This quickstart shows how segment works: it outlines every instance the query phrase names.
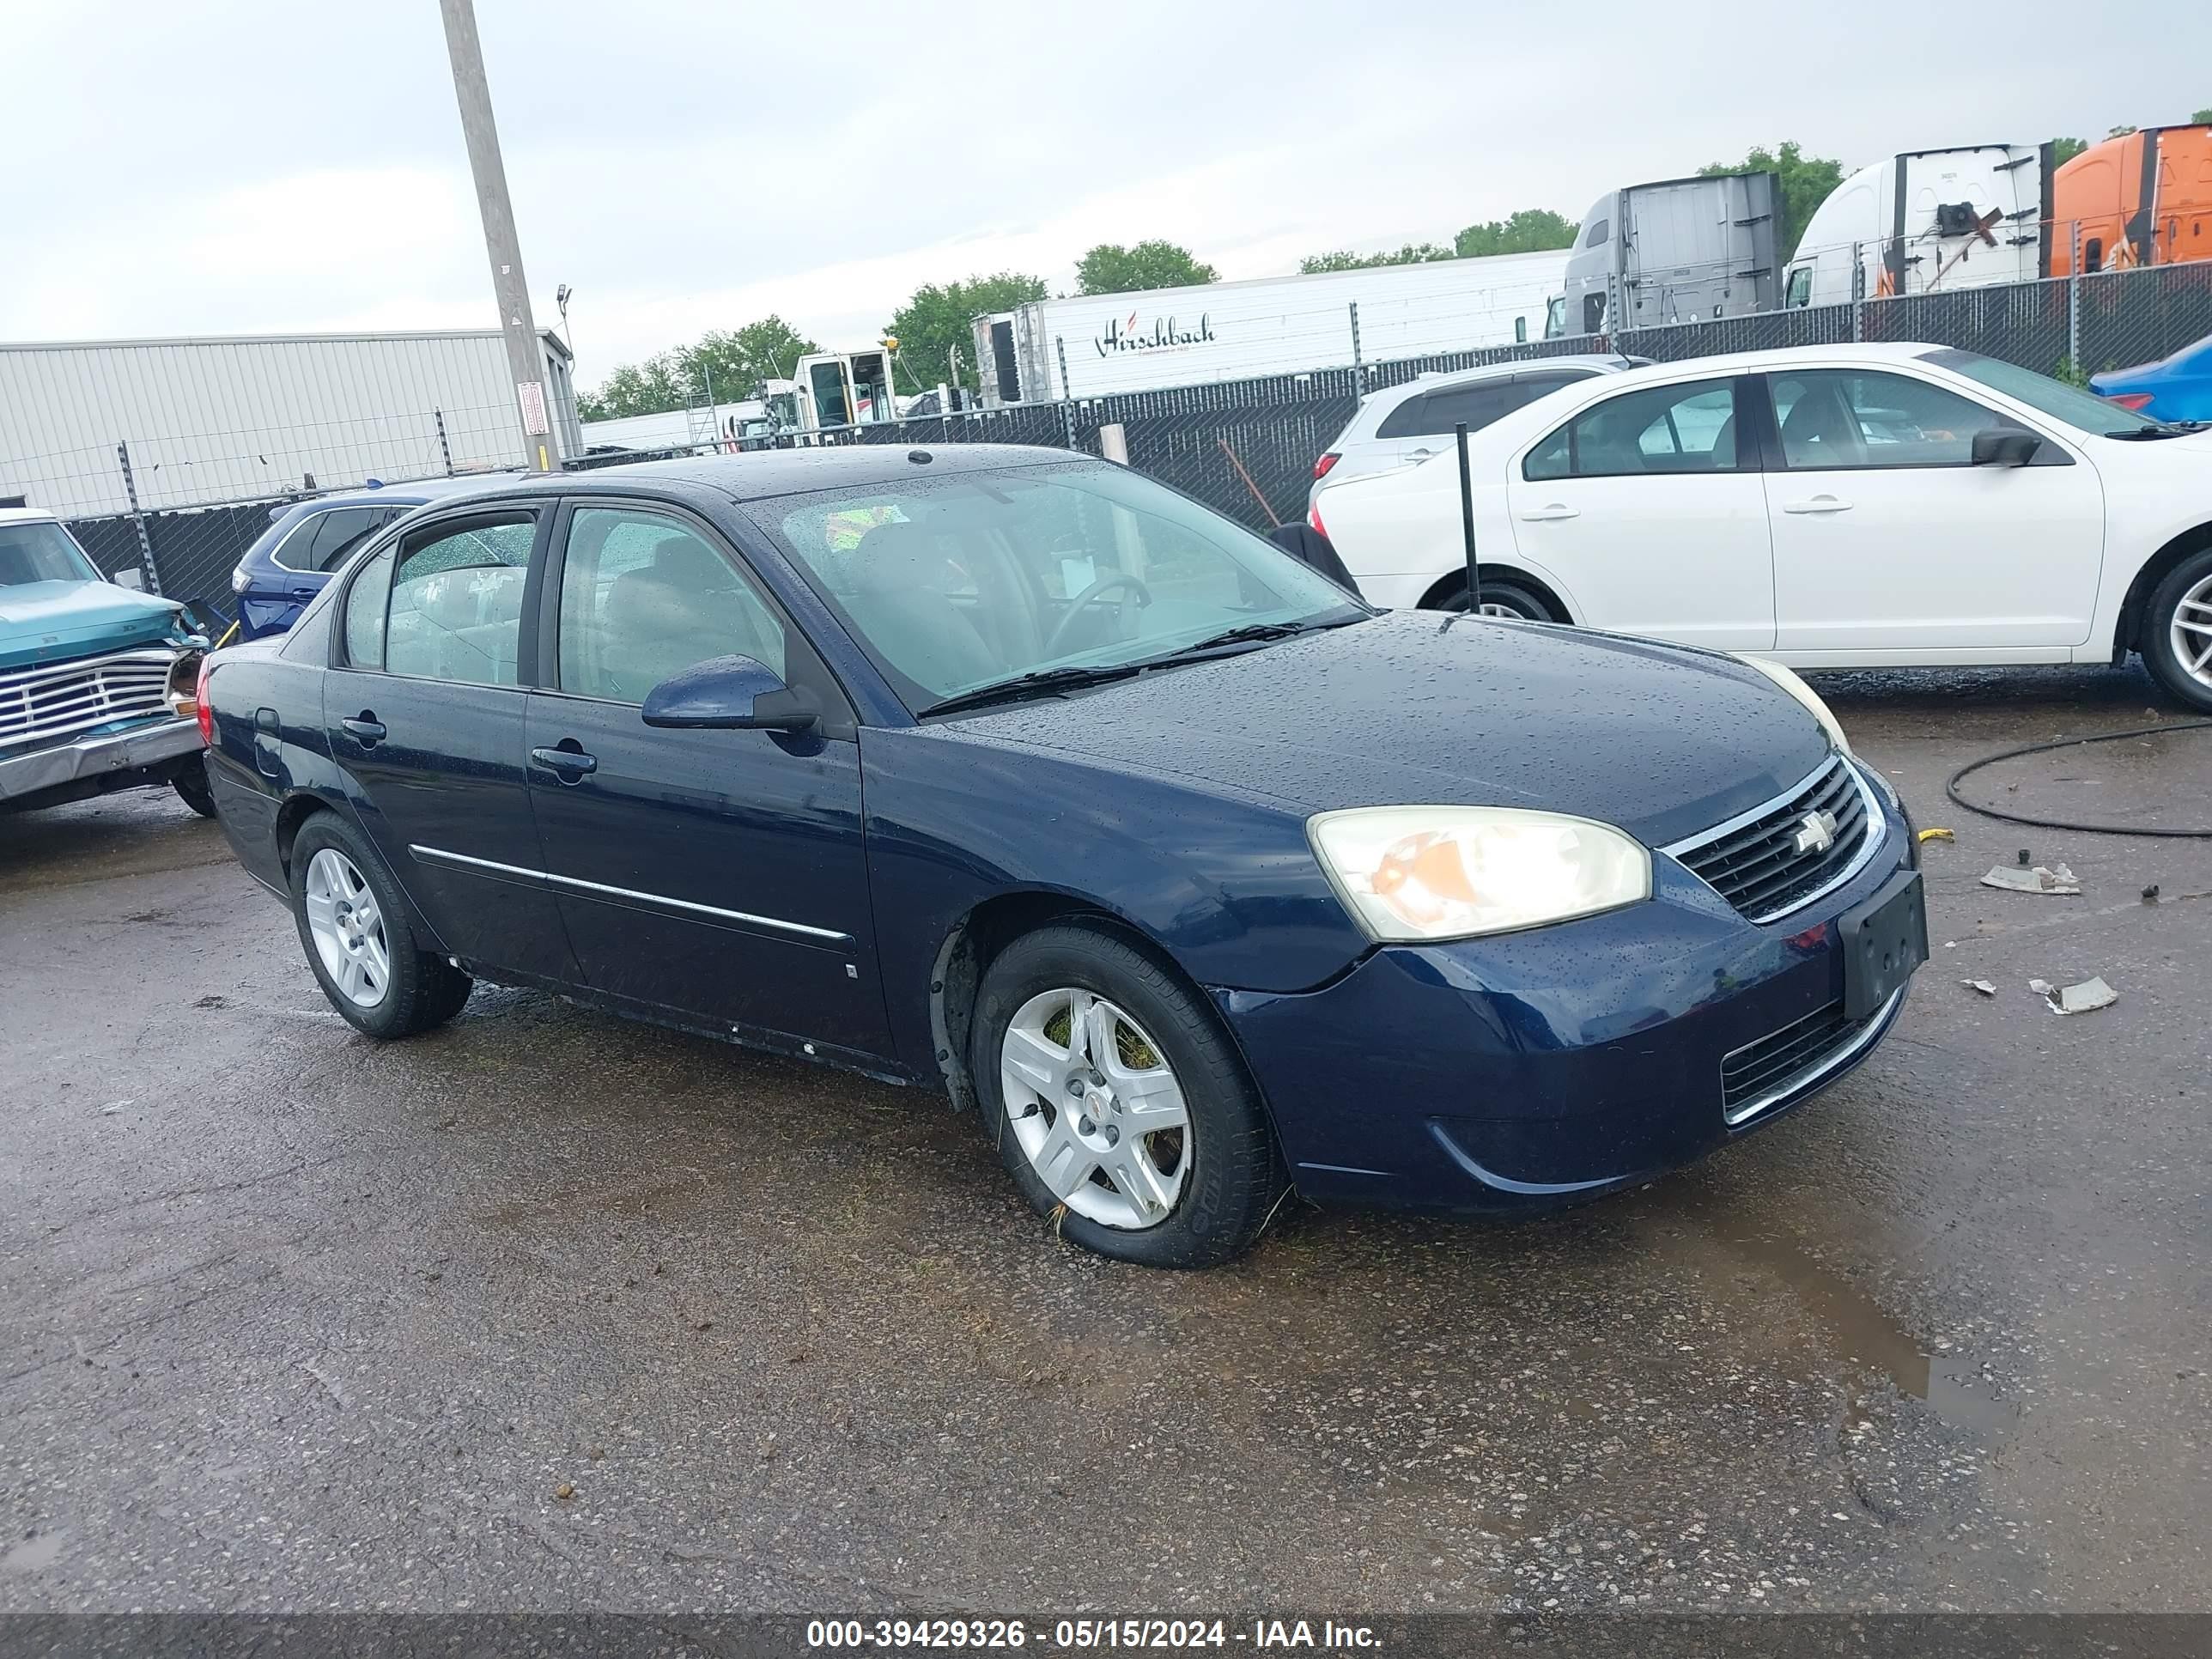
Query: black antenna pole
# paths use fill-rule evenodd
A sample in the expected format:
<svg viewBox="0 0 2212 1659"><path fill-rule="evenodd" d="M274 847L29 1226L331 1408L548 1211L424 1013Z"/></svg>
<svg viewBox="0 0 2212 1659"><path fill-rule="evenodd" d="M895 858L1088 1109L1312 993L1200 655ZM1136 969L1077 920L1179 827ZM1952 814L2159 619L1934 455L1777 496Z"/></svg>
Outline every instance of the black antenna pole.
<svg viewBox="0 0 2212 1659"><path fill-rule="evenodd" d="M1482 583L1477 548L1468 440L1468 428L1463 421L1455 426L1459 475L1464 545L1469 596L1468 611L1470 615L1480 615L1482 601Z"/></svg>

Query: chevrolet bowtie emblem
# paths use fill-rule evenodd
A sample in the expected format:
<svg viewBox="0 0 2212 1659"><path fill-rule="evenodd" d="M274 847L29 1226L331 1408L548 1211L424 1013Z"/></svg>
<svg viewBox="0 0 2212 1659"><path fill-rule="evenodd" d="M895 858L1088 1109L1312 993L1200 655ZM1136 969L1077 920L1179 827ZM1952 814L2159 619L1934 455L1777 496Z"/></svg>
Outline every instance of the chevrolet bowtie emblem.
<svg viewBox="0 0 2212 1659"><path fill-rule="evenodd" d="M1794 852L1801 854L1825 852L1834 844L1839 823L1832 811L1820 811L1807 813L1799 823L1793 839Z"/></svg>

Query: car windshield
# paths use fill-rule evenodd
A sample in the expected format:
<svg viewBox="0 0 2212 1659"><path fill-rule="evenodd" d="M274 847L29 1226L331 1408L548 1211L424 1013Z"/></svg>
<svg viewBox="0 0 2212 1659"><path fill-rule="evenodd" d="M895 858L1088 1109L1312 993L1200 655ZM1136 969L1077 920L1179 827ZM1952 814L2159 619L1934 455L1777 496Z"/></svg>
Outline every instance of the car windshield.
<svg viewBox="0 0 2212 1659"><path fill-rule="evenodd" d="M1357 620L1371 613L1361 603L1256 534L1124 468L1097 463L902 478L867 489L785 498L757 504L754 517L797 565L911 708L919 708L1049 670L1110 670L1165 657L1237 629L1289 631Z"/></svg>
<svg viewBox="0 0 2212 1659"><path fill-rule="evenodd" d="M1924 361L1953 370L2081 430L2109 436L2155 428L2160 423L2135 414L2094 394L2013 364L1962 349L1945 349L1924 354Z"/></svg>
<svg viewBox="0 0 2212 1659"><path fill-rule="evenodd" d="M69 533L59 524L47 520L0 524L0 587L46 581L88 581L100 580L100 574Z"/></svg>

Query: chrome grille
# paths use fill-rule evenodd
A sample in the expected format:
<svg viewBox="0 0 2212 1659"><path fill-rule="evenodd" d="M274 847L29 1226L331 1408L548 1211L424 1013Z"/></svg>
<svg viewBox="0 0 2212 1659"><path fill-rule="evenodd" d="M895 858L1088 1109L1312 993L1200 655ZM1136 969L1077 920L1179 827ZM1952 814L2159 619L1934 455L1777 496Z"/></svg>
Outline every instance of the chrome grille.
<svg viewBox="0 0 2212 1659"><path fill-rule="evenodd" d="M1872 798L1853 765L1841 755L1834 755L1794 790L1717 827L1662 849L1711 886L1737 910L1755 923L1773 921L1838 885L1864 862L1877 819ZM1826 846L1810 830L1814 823L1825 831L1832 821Z"/></svg>
<svg viewBox="0 0 2212 1659"><path fill-rule="evenodd" d="M169 714L164 697L167 678L176 654L167 647L156 647L0 672L0 750L54 741L119 720Z"/></svg>
<svg viewBox="0 0 2212 1659"><path fill-rule="evenodd" d="M1843 1001L1835 1001L1723 1056L1721 1066L1723 1116L1731 1127L1747 1121L1846 1060L1872 1037L1872 1032L1904 995L1901 989L1881 1009L1859 1021L1845 1018Z"/></svg>

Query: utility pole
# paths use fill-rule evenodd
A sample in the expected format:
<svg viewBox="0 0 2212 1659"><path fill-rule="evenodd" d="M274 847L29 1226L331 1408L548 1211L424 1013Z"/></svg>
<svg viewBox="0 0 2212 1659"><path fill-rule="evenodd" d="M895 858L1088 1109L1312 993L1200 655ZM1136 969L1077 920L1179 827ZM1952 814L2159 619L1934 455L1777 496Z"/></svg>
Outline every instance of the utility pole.
<svg viewBox="0 0 2212 1659"><path fill-rule="evenodd" d="M559 469L558 438L547 398L542 344L534 324L471 0L440 0L457 100L477 198L497 301L531 463L539 472Z"/></svg>

